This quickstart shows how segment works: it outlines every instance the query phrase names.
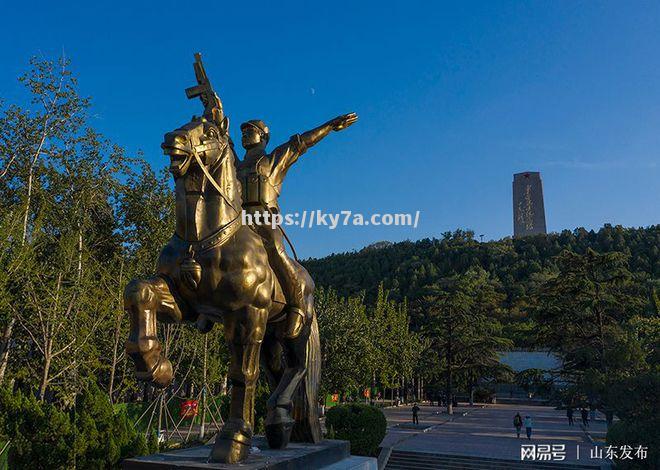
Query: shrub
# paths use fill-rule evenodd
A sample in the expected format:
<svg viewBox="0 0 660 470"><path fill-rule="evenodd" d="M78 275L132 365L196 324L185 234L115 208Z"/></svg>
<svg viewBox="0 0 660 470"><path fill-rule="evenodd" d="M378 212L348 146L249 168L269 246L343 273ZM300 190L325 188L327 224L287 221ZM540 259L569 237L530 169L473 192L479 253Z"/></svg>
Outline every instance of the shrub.
<svg viewBox="0 0 660 470"><path fill-rule="evenodd" d="M13 393L7 389L1 389L0 397L0 433L11 439L11 444L8 457L10 468L43 468L54 469L71 468L73 464L72 444L74 440L74 431L68 415L50 404L40 402L32 395L24 395L20 392Z"/></svg>
<svg viewBox="0 0 660 470"><path fill-rule="evenodd" d="M105 468L117 466L121 459L138 455L143 455L148 452L146 440L136 432L131 423L125 410L115 413L107 395L101 391L95 383L90 382L83 393L78 398L75 411L75 422L77 433L77 437L75 446L76 464L78 468Z"/></svg>
<svg viewBox="0 0 660 470"><path fill-rule="evenodd" d="M385 436L387 423L383 412L378 408L368 405L356 403L336 406L326 412L326 426L336 439L347 440L351 443L351 453L355 455L375 456L382 441Z"/></svg>
<svg viewBox="0 0 660 470"><path fill-rule="evenodd" d="M617 447L625 446L630 446L634 449L641 445L648 448L647 459L615 459L617 469L634 470L655 469L660 468L660 454L658 451L658 445L660 445L660 438L658 438L658 422L652 424L648 422L634 423L622 420L613 424L607 431L607 444Z"/></svg>
<svg viewBox="0 0 660 470"><path fill-rule="evenodd" d="M626 459L615 460L616 468L629 469L649 469L660 468L660 432L660 415L657 404L657 392L660 388L660 369L656 368L623 380L616 381L608 387L608 400L614 412L621 419L608 429L606 440L608 445L618 446L627 445L634 448L641 445L648 448L648 454L646 459L637 459L630 461Z"/></svg>
<svg viewBox="0 0 660 470"><path fill-rule="evenodd" d="M75 409L68 413L58 409L55 405L39 401L33 396L0 388L0 441L12 439L8 457L10 469L34 468L55 469L74 468L97 469L116 468L123 458L149 453L147 442L144 436L134 430L132 424L124 409L115 414L108 398L94 383L90 383L77 401Z"/></svg>

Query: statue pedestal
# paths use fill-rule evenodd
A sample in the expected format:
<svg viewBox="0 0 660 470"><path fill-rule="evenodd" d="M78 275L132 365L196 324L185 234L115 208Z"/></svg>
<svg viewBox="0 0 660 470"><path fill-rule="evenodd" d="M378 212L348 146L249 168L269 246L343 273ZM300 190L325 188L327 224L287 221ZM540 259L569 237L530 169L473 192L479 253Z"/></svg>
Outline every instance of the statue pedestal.
<svg viewBox="0 0 660 470"><path fill-rule="evenodd" d="M159 469L228 469L254 470L267 469L286 470L293 469L364 470L377 470L377 462L376 458L350 456L350 442L335 440L324 440L317 444L291 442L285 450L273 450L268 447L265 437L259 436L254 436L252 446L258 448L259 452L250 453L249 458L239 464L209 463L208 459L212 448L212 444L123 460L122 466L123 470Z"/></svg>

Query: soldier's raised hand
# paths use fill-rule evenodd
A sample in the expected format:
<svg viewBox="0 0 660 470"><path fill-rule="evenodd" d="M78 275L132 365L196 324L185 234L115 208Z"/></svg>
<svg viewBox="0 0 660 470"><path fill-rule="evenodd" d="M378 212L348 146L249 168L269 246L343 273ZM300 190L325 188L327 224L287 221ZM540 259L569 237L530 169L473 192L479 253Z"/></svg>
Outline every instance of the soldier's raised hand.
<svg viewBox="0 0 660 470"><path fill-rule="evenodd" d="M344 115L339 116L333 119L330 123L334 131L339 131L344 129L348 127L357 121L358 117L356 113L349 113Z"/></svg>

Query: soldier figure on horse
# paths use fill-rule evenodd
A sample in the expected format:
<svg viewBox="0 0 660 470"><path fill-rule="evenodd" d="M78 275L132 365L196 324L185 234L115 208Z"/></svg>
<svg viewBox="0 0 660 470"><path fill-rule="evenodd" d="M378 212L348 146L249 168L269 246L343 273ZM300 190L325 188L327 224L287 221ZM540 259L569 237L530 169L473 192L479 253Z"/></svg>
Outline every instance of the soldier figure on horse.
<svg viewBox="0 0 660 470"><path fill-rule="evenodd" d="M354 112L336 118L310 131L292 136L288 142L277 147L270 153L265 153L270 136L269 129L262 120L251 120L241 125L242 137L242 144L246 152L244 159L239 165L238 174L242 187L243 209L248 212L261 212L275 214L280 212L278 201L284 179L290 167L311 147L328 135L330 131L338 131L346 128L358 119ZM283 290L287 305L287 316L285 334L287 338L294 338L299 334L306 319L306 315L302 285L297 277L298 263L287 255L284 243L284 233L281 226L275 227L271 224L257 224L253 227L263 239L269 258L269 262L276 274Z"/></svg>

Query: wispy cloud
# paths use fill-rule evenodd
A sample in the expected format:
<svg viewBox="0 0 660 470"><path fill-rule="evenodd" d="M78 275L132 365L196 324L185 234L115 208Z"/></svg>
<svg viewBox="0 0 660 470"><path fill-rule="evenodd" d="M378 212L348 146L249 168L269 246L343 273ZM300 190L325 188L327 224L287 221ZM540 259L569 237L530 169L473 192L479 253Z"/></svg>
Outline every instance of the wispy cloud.
<svg viewBox="0 0 660 470"><path fill-rule="evenodd" d="M566 168L572 169L595 170L603 170L623 168L645 169L656 168L658 167L658 161L634 161L621 159L619 160L611 160L594 162L579 160L553 160L542 162L543 166Z"/></svg>

